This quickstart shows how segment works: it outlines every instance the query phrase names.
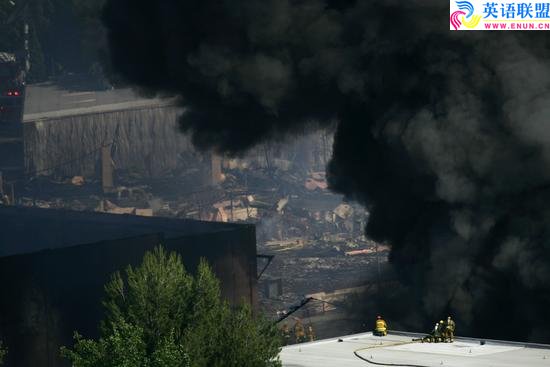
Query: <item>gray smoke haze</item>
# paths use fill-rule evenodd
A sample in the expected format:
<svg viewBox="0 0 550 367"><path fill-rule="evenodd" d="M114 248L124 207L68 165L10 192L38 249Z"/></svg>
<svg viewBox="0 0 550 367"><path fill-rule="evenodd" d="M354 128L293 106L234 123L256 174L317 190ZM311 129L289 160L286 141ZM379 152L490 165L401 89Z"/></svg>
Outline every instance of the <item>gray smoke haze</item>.
<svg viewBox="0 0 550 367"><path fill-rule="evenodd" d="M447 2L438 0L384 1L262 0L222 1L202 0L108 0L104 13L114 70L138 88L155 94L179 96L190 112L182 116L181 127L199 147L237 153L275 136L300 132L312 118L321 125L333 118L339 119L329 173L332 188L364 204L371 211L367 232L371 237L392 243L390 259L399 273L403 285L399 293L388 292L376 307L389 306L381 311L410 328L430 327L433 321L452 313L459 321L459 333L487 337L550 342L550 211L547 204L550 198L550 66L549 39L543 32L449 32Z"/></svg>

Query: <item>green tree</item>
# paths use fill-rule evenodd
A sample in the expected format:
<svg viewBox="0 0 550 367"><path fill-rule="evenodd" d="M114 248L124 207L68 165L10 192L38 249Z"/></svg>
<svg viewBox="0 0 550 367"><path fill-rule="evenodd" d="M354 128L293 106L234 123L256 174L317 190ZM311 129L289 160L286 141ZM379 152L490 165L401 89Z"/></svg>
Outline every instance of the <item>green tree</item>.
<svg viewBox="0 0 550 367"><path fill-rule="evenodd" d="M22 40L22 29L17 28L15 24L6 24L7 19L9 19L16 10L15 4L9 1L0 1L0 52L13 52L23 47Z"/></svg>
<svg viewBox="0 0 550 367"><path fill-rule="evenodd" d="M102 72L105 65L109 64L108 55L108 49L106 37L106 30L101 20L101 13L105 0L72 0L72 4L78 23L80 31L81 54L84 65L83 66L87 71L93 74Z"/></svg>
<svg viewBox="0 0 550 367"><path fill-rule="evenodd" d="M159 246L153 251L145 254L142 264L137 268L128 267L124 277L116 272L106 287L106 297L103 303L106 310L106 317L101 326L101 336L99 340L88 340L75 333L75 349L62 348L62 355L69 359L74 367L176 367L181 366L204 367L231 366L240 367L275 367L281 365L278 356L281 342L279 332L273 324L262 317L255 316L250 308L245 305L233 309L221 297L219 282L206 262L202 259L194 277L186 272L180 256L174 253L168 254Z"/></svg>
<svg viewBox="0 0 550 367"><path fill-rule="evenodd" d="M47 77L47 69L44 51L42 44L44 43L43 39L49 36L48 31L51 25L51 17L53 13L53 6L50 0L36 0L23 2L23 0L14 0L10 1L0 1L0 52L14 52L21 53L24 49L24 33L25 23L29 28L29 33L28 37L31 68L27 77L27 81L31 82L44 81ZM5 22L10 19L10 24Z"/></svg>
<svg viewBox="0 0 550 367"><path fill-rule="evenodd" d="M102 74L103 64L108 65L108 50L106 40L106 32L101 21L101 10L105 0L0 0L0 52L22 52L24 47L24 24L29 26L29 51L31 68L27 77L28 82L38 82L43 81L52 76L67 72Z"/></svg>

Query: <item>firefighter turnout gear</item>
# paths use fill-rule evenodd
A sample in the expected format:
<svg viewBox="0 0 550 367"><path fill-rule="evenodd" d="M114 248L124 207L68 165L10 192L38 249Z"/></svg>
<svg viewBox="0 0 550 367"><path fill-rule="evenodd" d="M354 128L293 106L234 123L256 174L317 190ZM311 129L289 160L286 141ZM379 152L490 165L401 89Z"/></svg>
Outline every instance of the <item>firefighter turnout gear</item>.
<svg viewBox="0 0 550 367"><path fill-rule="evenodd" d="M431 333L422 338L418 339L413 339L413 341L430 342L430 343L435 342L454 342L454 334L456 326L455 322L449 316L446 321L442 320L436 323Z"/></svg>
<svg viewBox="0 0 550 367"><path fill-rule="evenodd" d="M297 321L294 327L294 331L295 339L296 343L301 343L307 341L305 329L301 321Z"/></svg>
<svg viewBox="0 0 550 367"><path fill-rule="evenodd" d="M285 324L287 323L283 324L282 331L283 341L284 345L289 345L290 343L290 330L287 324Z"/></svg>
<svg viewBox="0 0 550 367"><path fill-rule="evenodd" d="M454 340L454 335L456 327L454 320L452 320L451 316L448 316L445 327L445 337L446 341L451 342L451 344Z"/></svg>
<svg viewBox="0 0 550 367"><path fill-rule="evenodd" d="M379 336L386 336L387 334L387 325L385 321L381 316L377 316L377 318L375 324L375 329L373 333L374 335Z"/></svg>
<svg viewBox="0 0 550 367"><path fill-rule="evenodd" d="M310 325L307 330L307 336L310 342L316 341L315 340L315 334L312 326Z"/></svg>

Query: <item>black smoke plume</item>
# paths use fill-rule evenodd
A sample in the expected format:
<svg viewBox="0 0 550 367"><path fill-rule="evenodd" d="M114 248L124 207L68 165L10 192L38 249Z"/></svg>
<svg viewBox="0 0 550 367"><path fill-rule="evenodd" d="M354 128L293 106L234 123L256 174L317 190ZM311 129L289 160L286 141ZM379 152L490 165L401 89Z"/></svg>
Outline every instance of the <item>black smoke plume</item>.
<svg viewBox="0 0 550 367"><path fill-rule="evenodd" d="M550 69L549 38L542 32L449 32L448 2L440 0L371 0L367 1L303 0L109 0L104 11L114 69L135 86L151 93L179 96L189 111L182 117L181 128L192 135L197 146L237 153L263 140L303 130L313 120L322 125L335 117L339 120L329 175L333 189L363 203L371 212L367 233L373 238L392 243L391 261L399 273L405 292L392 308L393 317L409 328L428 327L447 312L457 316L460 334L509 339L550 342Z"/></svg>

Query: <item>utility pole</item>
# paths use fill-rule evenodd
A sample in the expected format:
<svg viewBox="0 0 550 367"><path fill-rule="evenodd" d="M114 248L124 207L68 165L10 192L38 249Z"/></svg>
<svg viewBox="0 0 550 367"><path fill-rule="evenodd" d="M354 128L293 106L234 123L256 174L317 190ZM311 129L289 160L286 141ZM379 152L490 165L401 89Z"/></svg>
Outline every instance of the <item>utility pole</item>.
<svg viewBox="0 0 550 367"><path fill-rule="evenodd" d="M25 74L29 73L30 67L30 60L29 39L29 26L26 20L25 19L24 28L24 45L25 65Z"/></svg>

